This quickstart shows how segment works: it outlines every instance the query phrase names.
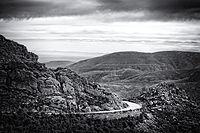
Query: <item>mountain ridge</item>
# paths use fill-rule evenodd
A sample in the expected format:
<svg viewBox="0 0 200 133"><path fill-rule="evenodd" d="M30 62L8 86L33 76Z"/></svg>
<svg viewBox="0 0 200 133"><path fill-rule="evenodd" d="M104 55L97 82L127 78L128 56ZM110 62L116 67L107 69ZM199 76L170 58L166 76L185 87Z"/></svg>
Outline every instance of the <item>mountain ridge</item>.
<svg viewBox="0 0 200 133"><path fill-rule="evenodd" d="M0 60L0 87L2 102L3 103L0 109L1 113L4 112L12 112L21 108L30 112L58 113L82 112L86 112L102 110L110 110L122 108L123 106L120 99L116 95L112 94L109 90L102 87L98 84L93 82L89 82L88 80L80 76L73 71L67 68L58 68L54 70L48 68L43 64L38 62L38 56L33 53L29 52L26 47L8 39L0 35L0 53L1 51ZM17 97L22 97L21 99L17 99Z"/></svg>
<svg viewBox="0 0 200 133"><path fill-rule="evenodd" d="M137 64L144 65L158 65L154 67L161 67L157 69L179 69L186 68L190 69L196 66L196 67L200 65L200 57L200 53L196 52L192 52L174 51L165 51L161 52L150 53L132 52L118 52L97 57L85 60L75 63L69 66L73 69L73 70L83 72L91 71L92 68L94 69L92 70L97 70L99 69L94 66L100 67L102 65L102 69L106 69L109 70L109 65L122 65L123 68L127 68L131 65L139 65ZM90 68L87 68L89 65L94 67L89 69ZM183 59L181 63L179 59ZM108 65L108 67L103 66L104 65ZM183 61L184 57L186 61Z"/></svg>
<svg viewBox="0 0 200 133"><path fill-rule="evenodd" d="M190 92L190 88L198 88L198 82L200 82L199 78L200 72L199 74L200 68L199 70L200 62L200 53L196 52L174 51L167 51L151 53L131 52L119 52L106 55L95 58L90 59L81 61L71 65L69 65L70 68L78 73L82 76L87 78L89 81L93 81L101 83L104 87L111 88L111 90L119 95L124 98L129 98L133 96L139 96L143 87L151 86L151 85L163 82L171 82L176 83L184 88L188 88L186 92L188 92L193 95L191 90ZM197 95L200 95L199 90L197 94L194 99L199 99Z"/></svg>

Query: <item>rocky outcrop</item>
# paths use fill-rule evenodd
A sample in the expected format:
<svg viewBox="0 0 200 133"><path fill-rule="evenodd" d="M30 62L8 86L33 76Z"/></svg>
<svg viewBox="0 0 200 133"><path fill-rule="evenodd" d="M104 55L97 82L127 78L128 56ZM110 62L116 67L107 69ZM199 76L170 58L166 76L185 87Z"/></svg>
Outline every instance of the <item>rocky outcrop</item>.
<svg viewBox="0 0 200 133"><path fill-rule="evenodd" d="M26 47L13 41L6 39L4 36L0 35L0 49L1 47L0 51L1 55L0 57L0 61L6 63L6 62L15 61L19 62L28 61L37 62L38 58L39 57L35 54L30 52L28 52Z"/></svg>
<svg viewBox="0 0 200 133"><path fill-rule="evenodd" d="M96 83L89 82L84 78L81 77L74 72L67 68L48 69L44 64L37 62L38 56L32 53L27 51L26 47L15 42L7 39L0 35L0 83L1 95L3 103L5 103L1 108L1 112L7 112L21 108L26 107L27 110L37 112L55 113L70 112L77 112L116 109L122 108L122 104L119 98L115 95L109 92ZM23 98L16 100L18 96ZM15 104L15 106L12 105Z"/></svg>
<svg viewBox="0 0 200 133"><path fill-rule="evenodd" d="M184 89L177 87L175 84L171 83L161 83L148 88L143 89L143 94L141 94L138 98L143 105L143 109L141 117L142 117L143 121L143 126L145 127L149 125L150 124L153 130L157 132L161 132L165 133L170 132L194 132L198 131L198 127L200 126L200 110L198 105L189 98L184 90Z"/></svg>
<svg viewBox="0 0 200 133"><path fill-rule="evenodd" d="M141 100L145 101L147 109L152 111L156 110L160 110L161 111L169 106L180 106L184 105L182 103L190 102L189 101L189 99L186 93L183 89L179 88L172 83L162 83L158 84L149 88L146 88L143 92L143 93L140 97Z"/></svg>

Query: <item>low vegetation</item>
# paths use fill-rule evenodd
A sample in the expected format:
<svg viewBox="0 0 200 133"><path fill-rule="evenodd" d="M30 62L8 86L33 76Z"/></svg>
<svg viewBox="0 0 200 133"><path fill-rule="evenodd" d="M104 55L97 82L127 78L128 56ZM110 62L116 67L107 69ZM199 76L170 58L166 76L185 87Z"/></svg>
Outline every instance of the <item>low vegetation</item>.
<svg viewBox="0 0 200 133"><path fill-rule="evenodd" d="M0 132L64 132L113 133L119 132L130 133L197 133L200 131L199 82L199 53L173 52L169 54L168 52L160 53L146 60L148 54L128 53L130 55L138 56L141 60L135 58L136 64L142 61L143 65L136 66L134 68L125 68L121 69L125 60L120 63L120 67L115 68L112 64L112 71L107 71L102 74L100 69L86 73L95 75L96 79L102 79L102 75L108 82L102 82L101 85L83 78L73 71L67 68L48 69L45 65L38 62L38 56L27 51L26 47L15 42L0 36L0 95L1 99L0 114ZM89 117L84 114L74 114L72 113L120 109L124 106L119 97L112 93L112 91L120 92L120 96L136 103L142 104L142 108L137 115L130 115L127 117L117 117L113 119L103 119L106 117ZM103 63L103 68L107 62L112 62L116 63L129 55L120 53L121 56L113 60L118 54L113 54L105 57L109 60ZM164 68L161 62L161 66L153 65L145 65L143 64L151 62L155 63L159 61L167 64ZM182 58L187 58L181 63L177 58L177 53ZM171 69L172 67L177 70L168 70L156 71L162 69ZM82 68L88 65L83 60ZM185 66L189 70L178 70ZM102 58L97 58L97 61L102 61ZM92 63L98 67L94 60ZM188 60L195 58L192 62ZM169 59L162 59L166 57ZM125 94L121 93L128 92Z"/></svg>

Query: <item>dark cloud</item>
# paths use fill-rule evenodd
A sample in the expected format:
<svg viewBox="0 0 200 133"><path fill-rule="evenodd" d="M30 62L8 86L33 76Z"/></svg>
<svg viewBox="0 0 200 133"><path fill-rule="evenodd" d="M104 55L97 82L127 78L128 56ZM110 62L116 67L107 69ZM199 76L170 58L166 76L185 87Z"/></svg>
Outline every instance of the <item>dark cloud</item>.
<svg viewBox="0 0 200 133"><path fill-rule="evenodd" d="M98 1L102 4L100 9L103 10L108 10L112 12L136 11L136 12L140 11L144 11L146 13L144 17L138 19L144 20L155 19L160 19L164 20L171 19L200 19L200 0L100 0ZM136 19L134 18L128 17L128 19Z"/></svg>
<svg viewBox="0 0 200 133"><path fill-rule="evenodd" d="M34 2L36 1L32 1L16 0L1 0L0 3L0 17L3 18L11 18L15 17L18 18L35 17L39 15L39 14L43 14L45 9L46 9L51 6L49 3L40 1Z"/></svg>
<svg viewBox="0 0 200 133"><path fill-rule="evenodd" d="M84 0L88 3L84 3L80 1L82 0L73 0L75 1L67 0L58 0L54 1L50 0L0 0L0 18L23 18L36 17L51 16L55 16L74 15L79 15L88 14L94 11L94 4L90 4L89 1L91 0ZM85 7L87 6L92 6L90 7Z"/></svg>
<svg viewBox="0 0 200 133"><path fill-rule="evenodd" d="M0 18L27 18L32 17L53 16L76 15L80 15L94 13L97 11L102 12L108 11L111 12L115 12L138 11L142 11L149 12L150 15L145 17L148 18L150 17L155 18L183 18L200 19L200 0L72 0L58 0L54 1L50 0L0 0Z"/></svg>
<svg viewBox="0 0 200 133"><path fill-rule="evenodd" d="M122 11L129 10L152 10L165 11L169 10L168 11L174 10L172 11L183 10L196 8L200 8L200 1L198 0L98 0L103 4L103 8L108 9L119 11L124 10Z"/></svg>

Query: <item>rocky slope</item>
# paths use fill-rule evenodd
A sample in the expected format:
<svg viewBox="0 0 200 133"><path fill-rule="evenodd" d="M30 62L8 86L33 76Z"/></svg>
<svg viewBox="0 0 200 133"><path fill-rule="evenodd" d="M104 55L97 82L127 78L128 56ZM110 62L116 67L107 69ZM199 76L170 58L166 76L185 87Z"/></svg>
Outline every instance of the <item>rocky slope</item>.
<svg viewBox="0 0 200 133"><path fill-rule="evenodd" d="M119 133L123 132L128 133L199 133L200 125L200 110L199 106L190 99L187 95L184 90L178 87L174 84L162 83L149 87L143 89L143 93L135 99L131 99L135 102L138 102L143 105L142 110L136 116L118 119L111 120L105 119L98 119L87 117L84 115L68 115L61 113L62 114L49 115L45 113L35 113L29 112L27 113L23 110L18 110L16 113L0 115L0 131L5 132L51 132L75 132L79 133L86 132L110 132ZM20 95L20 99L24 97L19 91L15 91L15 96ZM8 92L13 93L13 90L9 90ZM28 92L23 91L23 95Z"/></svg>
<svg viewBox="0 0 200 133"><path fill-rule="evenodd" d="M200 109L198 105L190 99L184 90L184 89L178 87L174 84L168 83L160 83L149 88L145 88L143 89L143 93L137 98L143 105L143 112L142 116L144 122L139 125L142 129L147 129L146 133L147 132L160 132L165 133L174 132L189 133L187 132L195 133L199 131L200 121L199 123L200 117ZM149 127L150 126L153 128L146 128L144 127Z"/></svg>
<svg viewBox="0 0 200 133"><path fill-rule="evenodd" d="M14 112L19 109L34 112L56 113L71 112L84 112L102 110L107 110L118 109L123 106L118 97L114 94L97 84L92 82L88 82L86 79L81 77L74 72L67 68L49 69L43 64L38 62L38 56L33 53L27 51L26 47L17 43L13 41L9 40L2 36L0 36L0 89L1 105L0 109L1 113L7 113Z"/></svg>

